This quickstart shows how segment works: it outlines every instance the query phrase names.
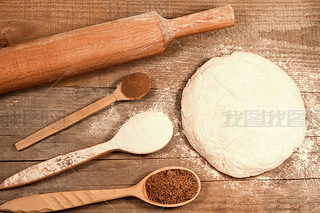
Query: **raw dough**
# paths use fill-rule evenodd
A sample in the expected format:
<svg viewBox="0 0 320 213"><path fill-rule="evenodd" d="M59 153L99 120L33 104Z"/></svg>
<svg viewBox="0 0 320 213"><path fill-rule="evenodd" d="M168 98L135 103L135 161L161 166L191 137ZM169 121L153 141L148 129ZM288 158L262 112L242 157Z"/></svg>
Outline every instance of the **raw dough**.
<svg viewBox="0 0 320 213"><path fill-rule="evenodd" d="M182 123L185 135L192 146L211 164L219 171L234 177L245 177L257 175L275 168L282 164L303 141L305 134L305 111L303 102L299 91L292 79L282 70L270 61L256 54L241 52L236 52L229 56L213 58L203 65L189 81L182 94Z"/></svg>

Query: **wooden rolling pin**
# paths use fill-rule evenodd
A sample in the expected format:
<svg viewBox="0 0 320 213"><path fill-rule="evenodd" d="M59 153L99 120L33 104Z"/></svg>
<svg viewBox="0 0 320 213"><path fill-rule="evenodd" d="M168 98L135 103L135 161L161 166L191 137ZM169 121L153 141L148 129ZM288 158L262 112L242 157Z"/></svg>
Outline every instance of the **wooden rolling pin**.
<svg viewBox="0 0 320 213"><path fill-rule="evenodd" d="M58 81L63 78L135 60L163 53L168 45L173 39L208 31L233 26L234 24L234 14L231 6L223 6L217 8L181 17L169 20L163 18L155 12L148 13L92 26L24 43L19 44L0 50L0 94L45 83Z"/></svg>

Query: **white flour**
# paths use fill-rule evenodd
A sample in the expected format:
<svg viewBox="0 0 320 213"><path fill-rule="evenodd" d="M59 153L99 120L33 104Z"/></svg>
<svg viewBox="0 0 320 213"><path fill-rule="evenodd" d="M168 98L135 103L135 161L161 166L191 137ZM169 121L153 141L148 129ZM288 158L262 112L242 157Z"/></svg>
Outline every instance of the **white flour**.
<svg viewBox="0 0 320 213"><path fill-rule="evenodd" d="M170 140L172 136L173 132L173 128L171 120L162 112L149 111L138 114L131 118L128 122L123 125L115 137L112 141L113 141L119 144L120 148L133 153L140 154L144 154L154 152L159 150L165 146Z"/></svg>

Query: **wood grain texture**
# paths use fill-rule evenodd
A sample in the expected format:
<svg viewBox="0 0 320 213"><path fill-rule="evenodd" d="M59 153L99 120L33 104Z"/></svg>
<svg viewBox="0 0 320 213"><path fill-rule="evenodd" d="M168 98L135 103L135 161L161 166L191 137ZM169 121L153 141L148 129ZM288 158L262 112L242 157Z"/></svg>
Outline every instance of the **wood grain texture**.
<svg viewBox="0 0 320 213"><path fill-rule="evenodd" d="M64 210L77 207L105 201L133 195L131 188L119 188L121 189L101 190L92 190L72 191L60 192L52 193L40 194L24 197L10 201L0 206L0 210L11 212L31 212L35 213L44 212L50 212Z"/></svg>
<svg viewBox="0 0 320 213"><path fill-rule="evenodd" d="M196 13L174 19L165 19L155 12L146 13L91 26L18 44L0 50L0 73L2 77L0 80L0 94L6 93L46 83L56 83L65 78L136 60L162 54L173 39L210 31L233 26L234 24L234 14L232 6L228 5ZM9 46L2 41L2 46ZM2 38L3 41L8 39Z"/></svg>
<svg viewBox="0 0 320 213"><path fill-rule="evenodd" d="M0 92L1 94L45 83L51 82L55 83L61 79L75 75L135 60L162 53L167 45L168 42L174 38L169 35L167 36L168 40L164 37L159 15L156 12L148 13L104 23L43 38L7 47L0 51L0 68L2 77L0 80Z"/></svg>
<svg viewBox="0 0 320 213"><path fill-rule="evenodd" d="M103 142L112 138L125 121L135 114L144 111L155 109L163 111L169 115L174 124L174 136L171 143L169 144L170 148L165 151L170 153L174 150L171 150L173 144L181 144L180 141L187 142L180 127L181 123L180 110L181 90L175 91L165 89L159 90L152 89L146 96L139 100L128 102L118 102L107 108L52 136L24 151L17 153L14 144L22 138L83 107L113 92L114 88L63 88L59 87L50 89L45 96L40 99L41 95L46 92L47 88L40 88L33 88L23 92L17 92L13 94L2 96L0 108L1 117L0 136L1 141L0 146L0 160L44 160L62 154ZM320 121L319 117L320 97L320 93L302 93L307 111L307 136L312 137L319 136L319 129ZM42 153L41 150L48 150ZM119 156L126 155L119 153Z"/></svg>
<svg viewBox="0 0 320 213"><path fill-rule="evenodd" d="M28 186L0 192L0 203L19 197L34 194L70 190L107 189L131 186L153 170L166 166L183 166L194 170L202 181L202 191L195 201L185 207L164 210L174 212L319 212L320 170L320 134L319 130L320 120L320 59L320 2L316 0L260 0L194 1L188 0L106 1L102 0L84 1L46 1L42 0L28 1L16 0L12 1L0 1L0 39L6 39L10 45L91 25L152 11L156 11L165 18L173 18L227 4L231 4L235 11L236 23L234 27L178 39L171 44L167 52L163 55L137 61L63 80L52 88L50 84L0 96L0 179L2 180L19 171L40 161L71 151L99 143L111 138L126 120L136 113L149 109L158 109L167 113L174 120L175 130L173 140L160 152L144 156L137 156L121 153L113 153L61 174ZM307 111L307 136L303 146L279 167L271 171L256 177L244 179L235 179L220 173L206 163L190 146L180 130L180 105L181 93L187 81L196 70L200 66L210 58L232 53L234 51L247 51L257 53L269 59L278 65L293 78L301 91ZM23 137L62 117L83 107L109 94L126 74L139 71L148 74L152 81L152 90L146 97L138 101L130 103L123 102L106 109L22 152L15 151L14 143ZM128 198L78 208L67 212L99 212L103 211L118 212L144 212L165 211L133 198Z"/></svg>

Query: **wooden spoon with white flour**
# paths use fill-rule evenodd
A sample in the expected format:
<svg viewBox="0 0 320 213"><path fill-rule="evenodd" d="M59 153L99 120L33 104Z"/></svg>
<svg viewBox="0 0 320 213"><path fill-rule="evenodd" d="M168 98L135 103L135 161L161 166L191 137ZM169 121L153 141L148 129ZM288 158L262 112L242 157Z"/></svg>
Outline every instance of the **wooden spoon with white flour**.
<svg viewBox="0 0 320 213"><path fill-rule="evenodd" d="M58 156L27 168L13 175L0 184L0 190L11 188L35 182L65 171L79 165L87 162L102 155L115 151L120 151L135 154L147 154L155 152L161 149L167 145L171 138L173 133L173 128L171 120L162 112L151 112L144 112L136 115L128 120L120 129L114 138L107 142Z"/></svg>

